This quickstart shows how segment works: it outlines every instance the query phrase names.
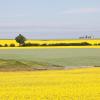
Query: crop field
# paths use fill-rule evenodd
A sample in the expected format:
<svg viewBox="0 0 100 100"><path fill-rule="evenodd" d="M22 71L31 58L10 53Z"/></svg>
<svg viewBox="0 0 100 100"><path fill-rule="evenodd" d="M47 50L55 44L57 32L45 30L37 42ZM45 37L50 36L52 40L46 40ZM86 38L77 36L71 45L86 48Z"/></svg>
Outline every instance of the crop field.
<svg viewBox="0 0 100 100"><path fill-rule="evenodd" d="M8 47L2 47L4 48L0 48L0 100L100 100L100 67L99 69L100 63L100 48L59 48L50 48L42 47L38 48L28 47L29 48L23 47L16 47L12 48ZM42 68L40 67L52 69L52 70L42 70L42 71L37 70L33 71L33 68L39 68L37 67ZM96 67L84 68L80 68L80 66L98 66ZM66 69L71 67L78 67L74 69ZM53 70L56 66L57 67L59 67L55 70ZM57 70L57 69L62 68L61 70Z"/></svg>
<svg viewBox="0 0 100 100"><path fill-rule="evenodd" d="M79 48L27 48L27 49L23 47L24 48L18 49L20 48L16 49L17 48L13 49L12 48L8 49L0 49L0 59L6 60L10 59L8 60L13 60L23 62L25 64L29 64L29 66L32 65L37 66L33 64L35 63L34 62L41 64L47 65L47 66L49 65L64 66L68 67L73 66L100 66L100 49L98 48L83 48L85 49Z"/></svg>
<svg viewBox="0 0 100 100"><path fill-rule="evenodd" d="M47 44L60 43L76 43L87 42L92 44L99 43L100 43L100 40L98 39L89 39L91 40L87 39L68 39L64 40L29 40L25 42L37 43L42 44Z"/></svg>
<svg viewBox="0 0 100 100"><path fill-rule="evenodd" d="M65 40L27 40L26 43L30 43L28 42L32 43L45 44L49 44L62 43L76 43L87 42L91 44L96 44L100 43L100 39L89 39L91 40L87 39L69 39ZM7 44L8 44L8 46L11 44L15 44L15 46L19 46L19 44L14 40L0 40L0 44L4 45Z"/></svg>
<svg viewBox="0 0 100 100"><path fill-rule="evenodd" d="M100 100L100 68L80 68L82 69L65 70L61 70L43 71L25 72L0 72L0 100Z"/></svg>

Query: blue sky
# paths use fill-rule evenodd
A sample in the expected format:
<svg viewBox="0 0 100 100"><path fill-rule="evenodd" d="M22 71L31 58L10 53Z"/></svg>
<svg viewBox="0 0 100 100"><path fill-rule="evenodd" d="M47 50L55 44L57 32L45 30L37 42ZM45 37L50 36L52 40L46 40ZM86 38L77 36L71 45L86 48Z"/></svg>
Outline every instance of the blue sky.
<svg viewBox="0 0 100 100"><path fill-rule="evenodd" d="M76 38L80 36L84 36L85 34L94 35L96 36L94 37L100 37L100 0L0 0L0 38L13 38L19 33L21 33L29 38L33 39L37 39L64 38Z"/></svg>

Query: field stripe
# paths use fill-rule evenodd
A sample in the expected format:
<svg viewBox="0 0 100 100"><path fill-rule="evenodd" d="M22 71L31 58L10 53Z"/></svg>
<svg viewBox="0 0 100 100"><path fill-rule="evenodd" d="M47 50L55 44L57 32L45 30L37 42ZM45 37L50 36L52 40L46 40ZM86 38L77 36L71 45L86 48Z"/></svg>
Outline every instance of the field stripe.
<svg viewBox="0 0 100 100"><path fill-rule="evenodd" d="M47 46L49 47L44 46L40 47L42 46L37 47L35 46L33 47L0 47L0 49L36 49L40 48L40 49L53 48L100 48L100 46Z"/></svg>

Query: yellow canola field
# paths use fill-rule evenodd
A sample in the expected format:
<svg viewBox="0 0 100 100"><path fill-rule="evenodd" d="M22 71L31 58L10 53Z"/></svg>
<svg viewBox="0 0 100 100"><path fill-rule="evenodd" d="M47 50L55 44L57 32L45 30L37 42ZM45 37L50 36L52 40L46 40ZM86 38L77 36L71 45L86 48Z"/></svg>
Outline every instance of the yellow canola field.
<svg viewBox="0 0 100 100"><path fill-rule="evenodd" d="M28 42L33 43L43 44L47 44L60 43L76 43L87 42L92 44L96 44L100 43L100 40L98 39L90 39L92 40L85 39L87 40L83 39L68 39L66 40L27 40L26 43L30 43ZM14 40L0 40L0 44L5 45L6 44L10 45L11 44L15 44L16 46L20 45Z"/></svg>
<svg viewBox="0 0 100 100"><path fill-rule="evenodd" d="M8 46L11 44L15 44L16 46L20 45L14 40L0 40L0 44L4 46L6 44L8 44Z"/></svg>
<svg viewBox="0 0 100 100"><path fill-rule="evenodd" d="M100 68L83 68L79 69L63 70L40 71L28 72L0 72L0 100L100 100Z"/></svg>
<svg viewBox="0 0 100 100"><path fill-rule="evenodd" d="M12 49L10 50L15 49L29 49L27 50L32 49L38 49L36 48L41 49L53 49L51 48L56 49L58 48L59 49L65 48L70 49L70 48L77 49L81 48L80 49L88 48L93 49L91 48L100 49L100 46L40 46L38 47L0 47L0 50L5 50Z"/></svg>
<svg viewBox="0 0 100 100"><path fill-rule="evenodd" d="M46 43L47 44L60 43L76 43L87 42L92 44L99 43L100 43L100 40L98 39L92 39L94 40L90 39L92 40L84 39L68 39L64 40L28 40L27 42L35 43L44 44Z"/></svg>

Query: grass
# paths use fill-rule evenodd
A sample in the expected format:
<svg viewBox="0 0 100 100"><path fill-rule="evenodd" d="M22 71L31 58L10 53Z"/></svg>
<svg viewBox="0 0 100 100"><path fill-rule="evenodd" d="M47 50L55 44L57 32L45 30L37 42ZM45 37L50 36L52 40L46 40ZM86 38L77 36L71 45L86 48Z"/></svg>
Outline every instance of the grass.
<svg viewBox="0 0 100 100"><path fill-rule="evenodd" d="M39 63L41 66L41 64L45 66L68 66L66 67L75 66L100 66L100 49L93 48L89 49L91 48L83 48L85 49L79 48L26 48L28 49L25 48L21 49L0 49L0 59L9 60L13 60L21 62L27 62L28 65L33 65L34 67L34 63L36 67L37 66L40 66L38 65ZM37 65L36 63L38 63Z"/></svg>
<svg viewBox="0 0 100 100"><path fill-rule="evenodd" d="M0 59L0 71L11 71L18 70L22 70L26 69L29 70L31 68L29 66L21 62L14 60L4 60Z"/></svg>
<svg viewBox="0 0 100 100"><path fill-rule="evenodd" d="M41 63L34 61L36 62L32 61L24 61L10 60L6 60L0 59L0 71L29 71L38 70L42 70L55 69L63 69L63 67L62 66L58 66L45 63Z"/></svg>
<svg viewBox="0 0 100 100"><path fill-rule="evenodd" d="M43 71L25 72L0 72L0 100L100 100L100 68L83 68L81 69L68 70L50 71Z"/></svg>

